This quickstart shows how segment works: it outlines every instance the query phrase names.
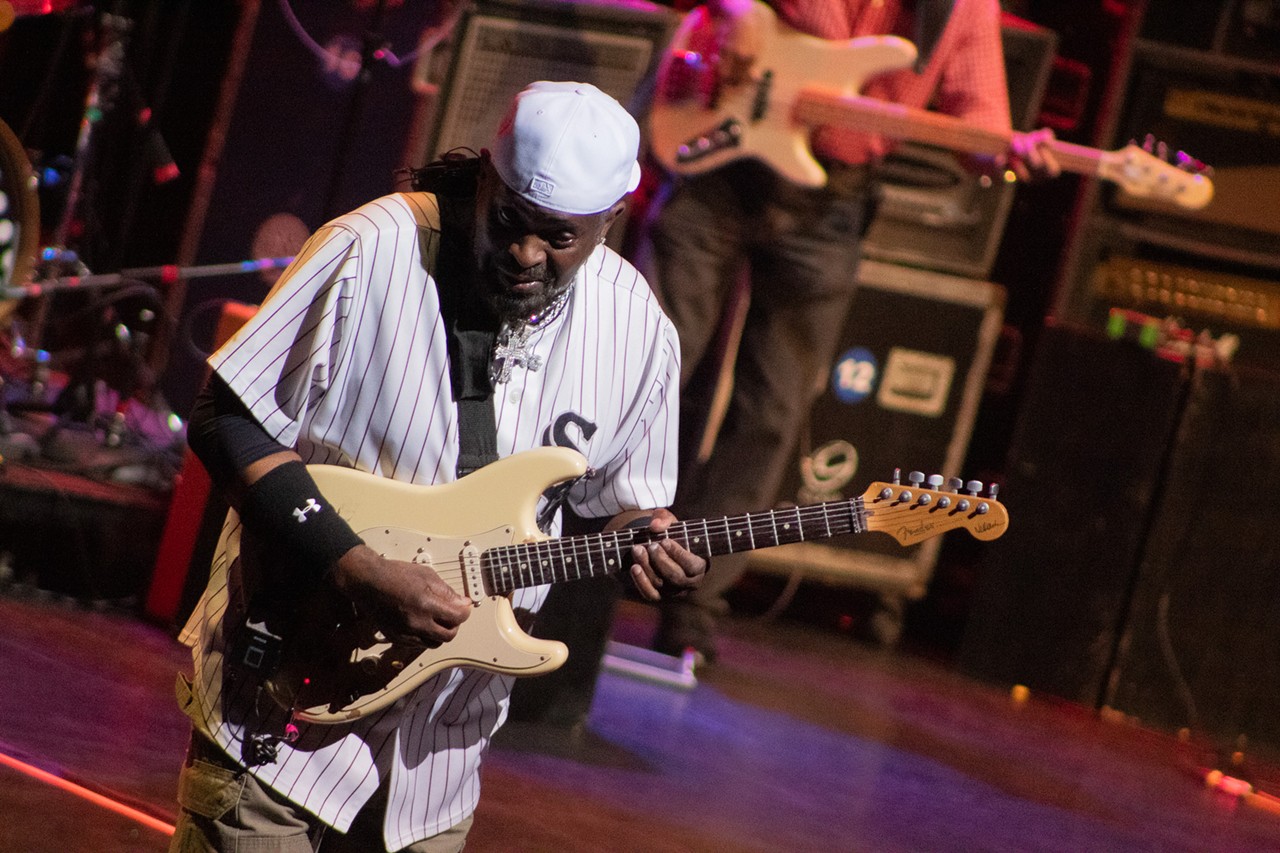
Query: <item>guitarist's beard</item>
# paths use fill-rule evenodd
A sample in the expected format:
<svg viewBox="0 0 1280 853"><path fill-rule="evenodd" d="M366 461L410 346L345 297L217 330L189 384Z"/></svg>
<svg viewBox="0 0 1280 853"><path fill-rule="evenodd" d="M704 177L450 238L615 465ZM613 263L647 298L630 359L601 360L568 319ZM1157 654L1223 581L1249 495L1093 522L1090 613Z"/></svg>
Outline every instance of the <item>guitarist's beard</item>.
<svg viewBox="0 0 1280 853"><path fill-rule="evenodd" d="M547 313L558 305L573 283L574 276L557 275L550 264L545 263L526 269L517 269L506 265L488 255L481 263L480 276L486 302L501 320L514 323L521 322L536 324L546 317Z"/></svg>

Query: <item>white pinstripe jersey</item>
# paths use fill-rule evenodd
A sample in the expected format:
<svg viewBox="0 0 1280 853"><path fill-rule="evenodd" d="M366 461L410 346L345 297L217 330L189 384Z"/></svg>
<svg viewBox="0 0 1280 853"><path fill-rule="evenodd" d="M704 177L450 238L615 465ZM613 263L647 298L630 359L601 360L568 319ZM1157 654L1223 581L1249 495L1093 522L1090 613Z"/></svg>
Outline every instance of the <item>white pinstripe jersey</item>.
<svg viewBox="0 0 1280 853"><path fill-rule="evenodd" d="M428 485L453 480L458 451L458 416L450 397L445 338L431 271L439 241L435 197L416 193L385 196L327 224L310 239L252 320L210 358L210 363L278 442L296 448L305 461L346 465L401 480ZM677 335L637 270L610 249L600 245L576 274L567 310L532 334L533 350L543 361L537 372L518 367L495 391L498 451L503 456L545 444L568 444L583 452L597 475L573 486L567 502L583 517L611 516L624 509L668 506L674 494L678 367ZM384 832L391 851L451 827L475 809L479 791L478 770L484 750L506 715L512 679L469 669L452 669L438 674L407 699L352 725L306 727L296 749L282 743L277 762L253 769L258 779L342 831L385 776L391 774ZM242 729L224 696L221 666L229 582L235 591L236 569L222 552L214 557L210 583L181 636L193 649L197 712L204 730L238 759ZM517 592L515 607L537 609L547 587Z"/></svg>

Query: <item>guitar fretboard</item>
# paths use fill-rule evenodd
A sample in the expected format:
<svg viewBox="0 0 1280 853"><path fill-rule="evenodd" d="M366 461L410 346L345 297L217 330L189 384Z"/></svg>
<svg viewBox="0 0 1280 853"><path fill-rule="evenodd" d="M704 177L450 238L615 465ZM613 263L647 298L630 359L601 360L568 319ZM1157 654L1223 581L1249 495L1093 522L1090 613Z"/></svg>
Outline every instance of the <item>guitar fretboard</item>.
<svg viewBox="0 0 1280 853"><path fill-rule="evenodd" d="M808 125L826 124L879 133L969 154L999 155L1008 152L1012 137L1012 131L999 131L975 126L949 115L912 108L866 96L846 94L814 87L804 89L797 100L794 113L798 121ZM1097 175L1105 152L1054 139L1047 142L1064 171L1087 175Z"/></svg>
<svg viewBox="0 0 1280 853"><path fill-rule="evenodd" d="M503 595L520 588L614 573L631 564L630 547L661 539L673 539L692 552L705 558L792 543L863 532L867 529L866 511L862 497L851 499L716 518L676 522L662 534L631 529L491 548L482 555L482 566L491 594Z"/></svg>

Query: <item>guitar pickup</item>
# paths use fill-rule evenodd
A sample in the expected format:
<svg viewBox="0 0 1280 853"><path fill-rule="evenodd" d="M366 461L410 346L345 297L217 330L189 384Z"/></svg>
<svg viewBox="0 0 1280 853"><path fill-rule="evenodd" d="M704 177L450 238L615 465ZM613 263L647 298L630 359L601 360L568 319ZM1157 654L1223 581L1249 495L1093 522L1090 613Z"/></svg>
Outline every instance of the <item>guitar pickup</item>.
<svg viewBox="0 0 1280 853"><path fill-rule="evenodd" d="M481 568L482 561L480 549L473 542L466 542L462 548L459 555L460 562L462 569L465 588L465 595L470 598L473 603L479 605L485 596Z"/></svg>
<svg viewBox="0 0 1280 853"><path fill-rule="evenodd" d="M692 163L702 158L740 145L743 134L741 124L737 119L729 118L709 132L692 138L678 146L675 157L678 163Z"/></svg>

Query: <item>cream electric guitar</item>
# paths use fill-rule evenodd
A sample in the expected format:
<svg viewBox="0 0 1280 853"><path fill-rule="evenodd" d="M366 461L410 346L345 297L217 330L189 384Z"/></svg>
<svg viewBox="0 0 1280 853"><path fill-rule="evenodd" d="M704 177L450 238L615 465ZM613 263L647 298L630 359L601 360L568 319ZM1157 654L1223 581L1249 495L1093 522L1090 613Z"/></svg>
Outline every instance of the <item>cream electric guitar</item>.
<svg viewBox="0 0 1280 853"><path fill-rule="evenodd" d="M1008 151L1013 134L980 128L944 114L906 107L859 94L865 82L878 74L905 69L913 65L918 53L912 42L895 36L871 36L842 41L826 41L794 30L777 20L775 13L757 0L752 15L761 36L760 49L746 83L722 87L716 82L716 60L685 49L691 35L704 20L698 11L686 16L660 68L658 94L649 115L650 148L665 168L680 174L700 174L741 158L757 158L797 185L816 187L824 185L827 175L808 147L810 128L819 125L844 127L976 155L998 155ZM1135 144L1110 152L1052 139L1048 144L1064 171L1111 180L1132 196L1191 209L1203 208L1214 195L1205 165L1180 152L1176 166Z"/></svg>
<svg viewBox="0 0 1280 853"><path fill-rule="evenodd" d="M465 665L517 677L545 673L562 666L568 653L563 643L532 638L520 628L508 596L517 589L620 572L630 565L630 546L655 538L645 529L548 539L535 525L538 498L548 487L584 475L587 462L578 452L562 448L539 448L497 461L456 482L437 486L412 485L336 466L308 466L322 493L369 545L387 557L428 565L472 604L473 610L452 641L437 647L392 640L335 593L319 593L301 604L301 616L281 639L280 662L266 682L268 693L298 720L327 724L351 721L384 707L445 668ZM881 530L906 546L951 530L964 529L982 541L996 539L1008 528L1008 514L992 493L980 496L981 484L970 483L968 493L926 487L924 476L912 473L909 483L875 483L860 497L798 507L672 524L664 536L705 557L842 535Z"/></svg>

